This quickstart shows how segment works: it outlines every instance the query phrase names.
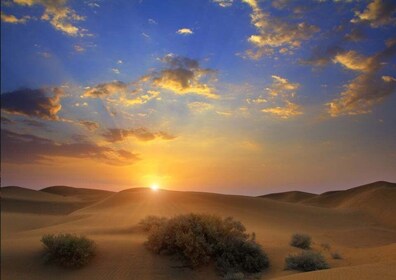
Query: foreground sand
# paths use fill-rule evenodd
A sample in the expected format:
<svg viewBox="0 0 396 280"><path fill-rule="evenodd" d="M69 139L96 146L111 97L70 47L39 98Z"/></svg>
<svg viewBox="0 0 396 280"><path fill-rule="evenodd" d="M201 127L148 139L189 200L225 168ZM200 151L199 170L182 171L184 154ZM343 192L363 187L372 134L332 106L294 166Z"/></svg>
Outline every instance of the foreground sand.
<svg viewBox="0 0 396 280"><path fill-rule="evenodd" d="M15 187L1 188L1 279L207 279L221 279L215 272L213 267L205 267L195 271L185 268L179 268L177 262L168 257L155 255L146 250L143 245L146 237L136 225L140 219L148 215L172 216L176 214L192 212L232 216L244 223L250 232L255 231L258 241L266 251L271 261L271 266L259 279L375 279L396 279L396 218L391 216L395 213L396 188L394 184L381 182L374 184L335 194L321 196L297 193L287 193L262 197L253 197L191 192L160 191L156 192L146 189L133 189L115 193L110 192L59 187L36 191ZM67 270L42 263L40 238L44 233L72 232L85 234L98 243L98 255L87 267L77 270ZM306 273L284 270L284 259L288 254L299 250L288 245L291 234L297 232L304 232L310 234L315 242L314 249L322 251L332 268L328 270ZM338 252L344 257L340 260L332 260L330 252ZM330 250L322 249L321 243L330 244Z"/></svg>

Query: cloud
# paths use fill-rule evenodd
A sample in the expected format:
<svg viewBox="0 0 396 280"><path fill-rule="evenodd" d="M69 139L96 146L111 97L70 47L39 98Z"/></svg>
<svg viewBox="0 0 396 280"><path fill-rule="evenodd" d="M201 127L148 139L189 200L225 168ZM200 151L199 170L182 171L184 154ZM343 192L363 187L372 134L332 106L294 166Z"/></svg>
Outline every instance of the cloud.
<svg viewBox="0 0 396 280"><path fill-rule="evenodd" d="M1 94L1 109L7 113L23 115L31 117L37 117L42 119L53 120L58 120L58 113L62 107L60 103L60 99L64 92L59 88L54 88L50 89L46 88L40 89L22 89L14 91Z"/></svg>
<svg viewBox="0 0 396 280"><path fill-rule="evenodd" d="M341 93L339 98L337 98L326 104L328 107L328 112L333 118L341 115L349 115L366 114L371 112L371 108L376 104L381 102L387 96L395 92L396 86L396 79L392 77L388 76L377 77L375 74L370 73L360 75L353 80L348 84L344 86L345 90Z"/></svg>
<svg viewBox="0 0 396 280"><path fill-rule="evenodd" d="M89 131L93 131L99 128L99 124L95 122L92 121L82 120L78 122L80 123L80 124L86 127Z"/></svg>
<svg viewBox="0 0 396 280"><path fill-rule="evenodd" d="M84 36L85 30L74 25L73 22L80 21L84 20L85 18L77 14L74 10L67 6L67 0L13 0L13 2L19 5L24 6L30 6L39 5L44 7L44 12L41 16L41 19L45 21L49 21L52 26L56 29L70 36Z"/></svg>
<svg viewBox="0 0 396 280"><path fill-rule="evenodd" d="M193 31L191 29L187 28L182 28L180 29L176 32L177 34L186 36L187 35L192 35L193 33Z"/></svg>
<svg viewBox="0 0 396 280"><path fill-rule="evenodd" d="M135 163L139 158L137 154L121 149L114 149L107 147L97 145L94 143L83 141L67 143L56 142L49 139L29 134L22 134L13 132L8 130L2 129L1 132L1 162L20 164L42 163L55 157L82 158L96 160L100 160L106 164L115 165L129 165Z"/></svg>
<svg viewBox="0 0 396 280"><path fill-rule="evenodd" d="M248 56L253 59L259 59L265 55L271 55L277 50L282 49L282 53L288 53L287 49L299 48L302 42L311 38L313 34L319 31L318 27L303 22L297 23L288 22L286 19L274 17L269 14L264 12L259 6L257 0L242 0L252 8L251 19L251 23L256 27L258 34L249 36L248 41L256 48L253 50L249 50L246 52Z"/></svg>
<svg viewBox="0 0 396 280"><path fill-rule="evenodd" d="M292 83L290 82L286 79L276 75L272 75L273 81L272 85L266 89L271 96L274 96L283 95L287 92L291 91L295 91L301 86L297 83Z"/></svg>
<svg viewBox="0 0 396 280"><path fill-rule="evenodd" d="M111 143L122 141L129 137L133 137L139 140L144 142L151 141L156 139L171 140L175 139L176 137L172 135L162 131L154 132L149 131L147 128L141 127L140 128L124 129L120 129L116 128L112 129L108 129L104 134L101 135L109 142L113 142Z"/></svg>
<svg viewBox="0 0 396 280"><path fill-rule="evenodd" d="M119 69L117 68L111 68L111 71L116 74L120 74L121 73Z"/></svg>
<svg viewBox="0 0 396 280"><path fill-rule="evenodd" d="M204 96L208 98L219 98L213 87L208 84L216 80L216 71L205 68L201 68L197 60L192 59L185 57L177 56L172 54L168 54L160 60L168 67L163 69L141 77L138 83L147 83L153 87L169 90L177 94L183 95L186 94L195 94Z"/></svg>
<svg viewBox="0 0 396 280"><path fill-rule="evenodd" d="M232 6L233 2L233 0L214 0L212 1L220 6L220 7L225 8Z"/></svg>
<svg viewBox="0 0 396 280"><path fill-rule="evenodd" d="M300 106L296 104L289 101L286 101L284 106L280 106L262 109L261 111L267 113L271 114L277 117L284 119L289 119L289 118L303 114L303 113Z"/></svg>
<svg viewBox="0 0 396 280"><path fill-rule="evenodd" d="M311 56L307 59L301 59L300 58L299 63L306 65L310 65L316 67L323 67L327 65L328 63L332 62L334 57L339 53L344 52L344 51L341 47L337 46L331 46L329 47L316 47L314 48Z"/></svg>
<svg viewBox="0 0 396 280"><path fill-rule="evenodd" d="M8 15L1 12L1 21L6 22L4 23L19 24L23 24L27 22L30 18L30 16L23 16L22 18L18 18L13 15Z"/></svg>
<svg viewBox="0 0 396 280"><path fill-rule="evenodd" d="M385 49L370 57L365 57L353 51L351 51L344 53L342 59L338 59L337 61L347 68L351 70L360 72L360 74L354 79L344 86L344 90L339 95L339 97L334 99L326 104L328 107L328 112L333 118L342 115L353 115L370 113L373 106L381 102L387 96L395 92L396 86L396 81L392 76L380 75L380 69L384 66L388 59L396 54L396 39L391 39L386 42L386 47Z"/></svg>
<svg viewBox="0 0 396 280"><path fill-rule="evenodd" d="M111 82L99 84L93 87L89 87L85 90L84 95L84 96L91 97L98 97L107 96L118 93L126 93L128 86L126 83L119 81L115 81Z"/></svg>
<svg viewBox="0 0 396 280"><path fill-rule="evenodd" d="M396 2L393 0L372 0L363 12L355 11L355 18L352 19L351 22L356 23L365 22L369 22L370 26L376 28L382 26L396 23L396 19L394 16L396 12Z"/></svg>
<svg viewBox="0 0 396 280"><path fill-rule="evenodd" d="M375 57L366 57L359 54L355 51L346 51L348 52L344 52L336 54L333 60L335 63L339 63L348 69L357 71L368 72L373 71L373 68L377 67Z"/></svg>
<svg viewBox="0 0 396 280"><path fill-rule="evenodd" d="M303 114L300 106L291 101L296 95L296 91L299 89L300 85L299 83L293 83L285 78L276 75L272 75L273 83L269 87L265 88L268 93L268 98L266 99L262 98L258 99L263 101L261 102L252 102L255 103L265 103L270 105L270 107L265 108L261 110L261 111L283 119L287 119ZM282 106L276 105L280 103L282 104Z"/></svg>

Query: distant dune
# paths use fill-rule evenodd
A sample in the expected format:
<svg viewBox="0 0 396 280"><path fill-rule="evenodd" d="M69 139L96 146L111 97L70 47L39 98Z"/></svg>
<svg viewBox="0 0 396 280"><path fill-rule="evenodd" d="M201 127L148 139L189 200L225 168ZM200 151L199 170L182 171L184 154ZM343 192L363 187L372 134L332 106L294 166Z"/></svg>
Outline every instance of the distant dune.
<svg viewBox="0 0 396 280"><path fill-rule="evenodd" d="M394 200L395 183L379 182L348 190L317 195L301 192L292 192L268 195L261 197L161 190L155 192L145 188L130 189L119 192L112 192L90 189L81 189L63 186L56 186L37 191L16 187L5 187L1 189L1 279L93 279L97 280L106 279L221 279L210 266L194 270L186 268L176 268L180 265L177 261L166 256L155 255L146 250L143 244L147 236L136 227L139 220L148 215L170 216L190 212L216 214L222 216L232 216L244 223L248 231L256 233L257 242L261 244L270 258L271 266L259 279L288 279L292 280L307 279L396 279L396 237ZM40 238L44 233L72 232L84 234L95 240L98 246L98 254L91 264L80 270L66 270L53 266L44 265L40 255L42 248ZM311 235L314 241L313 248L322 251L332 268L328 270L308 273L300 273L284 270L284 258L290 253L301 250L289 246L290 235L297 232L303 232ZM331 259L331 252L339 252L342 256L341 260ZM322 243L329 244L330 250L323 250Z"/></svg>
<svg viewBox="0 0 396 280"><path fill-rule="evenodd" d="M291 203L300 202L317 196L316 194L308 193L309 192L295 191L290 191L288 192L276 193L265 195L259 196L261 197L273 199L280 201L287 202L293 202Z"/></svg>
<svg viewBox="0 0 396 280"><path fill-rule="evenodd" d="M382 223L389 226L396 228L396 219L394 213L396 213L396 184L382 181L381 181L353 188L347 190L327 192L319 195L301 192L290 192L278 193L261 196L262 197L286 202L299 203L320 207L357 209L372 216Z"/></svg>

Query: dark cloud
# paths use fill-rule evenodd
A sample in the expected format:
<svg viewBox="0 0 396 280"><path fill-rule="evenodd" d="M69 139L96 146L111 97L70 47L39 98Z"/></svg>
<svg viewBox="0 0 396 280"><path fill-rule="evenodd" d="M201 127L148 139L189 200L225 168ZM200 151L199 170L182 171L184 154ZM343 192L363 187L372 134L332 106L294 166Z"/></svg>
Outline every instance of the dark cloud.
<svg viewBox="0 0 396 280"><path fill-rule="evenodd" d="M111 165L129 165L139 160L138 155L122 149L118 150L109 147L101 146L91 142L83 142L85 141L66 143L58 143L53 140L29 134L21 134L13 132L9 130L1 129L1 161L3 162L21 164L37 163L44 162L54 157L84 158L86 159L99 160Z"/></svg>
<svg viewBox="0 0 396 280"><path fill-rule="evenodd" d="M204 96L208 98L218 98L218 96L215 92L214 88L210 86L210 82L216 81L216 70L205 68L201 68L198 61L190 58L168 54L160 60L168 66L160 71L156 71L150 74L144 76L136 83L139 84L146 83L155 88L160 88L168 90L180 95L187 94L195 94Z"/></svg>
<svg viewBox="0 0 396 280"><path fill-rule="evenodd" d="M141 127L140 128L126 129L108 129L108 131L103 134L103 137L109 142L117 142L122 141L126 138L131 137L133 137L141 141L151 141L156 139L171 140L176 138L176 137L166 132L160 131L156 132L152 132L145 128Z"/></svg>
<svg viewBox="0 0 396 280"><path fill-rule="evenodd" d="M95 122L92 121L82 120L78 122L80 123L80 124L86 127L89 131L93 131L99 128L99 124Z"/></svg>
<svg viewBox="0 0 396 280"><path fill-rule="evenodd" d="M63 93L61 89L57 88L50 89L46 88L38 89L27 89L21 89L14 91L1 94L1 109L6 112L13 114L17 114L32 117L36 117L49 120L58 120L58 113L61 109L60 98Z"/></svg>
<svg viewBox="0 0 396 280"><path fill-rule="evenodd" d="M301 64L310 65L316 67L323 67L330 63L337 54L342 52L344 51L341 47L337 46L332 46L325 48L321 47L317 47L313 49L312 56L307 59L302 59L299 61Z"/></svg>

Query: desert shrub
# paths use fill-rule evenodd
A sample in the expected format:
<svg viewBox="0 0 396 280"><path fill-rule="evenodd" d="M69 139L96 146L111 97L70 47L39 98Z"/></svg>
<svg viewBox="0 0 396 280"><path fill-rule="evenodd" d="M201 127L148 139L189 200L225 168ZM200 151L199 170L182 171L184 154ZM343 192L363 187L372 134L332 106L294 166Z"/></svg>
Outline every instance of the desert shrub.
<svg viewBox="0 0 396 280"><path fill-rule="evenodd" d="M311 245L311 238L309 235L303 234L293 234L290 243L290 245L295 247L305 249L309 249Z"/></svg>
<svg viewBox="0 0 396 280"><path fill-rule="evenodd" d="M163 217L153 216L149 216L141 220L139 224L145 232L148 232L153 229L156 229L164 224L167 220L167 218Z"/></svg>
<svg viewBox="0 0 396 280"><path fill-rule="evenodd" d="M167 220L159 226L149 232L148 240L146 243L147 248L156 253L161 253L179 256L186 265L192 268L206 264L212 261L223 275L227 275L227 273L236 274L240 272L254 273L259 272L268 267L269 263L266 255L261 248L246 231L242 223L231 218L227 218L223 219L212 215L187 214L174 217Z"/></svg>
<svg viewBox="0 0 396 280"><path fill-rule="evenodd" d="M298 254L289 255L285 260L286 265L286 269L289 269L303 271L309 271L320 270L329 268L329 266L326 261L324 257L318 252L306 251L304 251Z"/></svg>
<svg viewBox="0 0 396 280"><path fill-rule="evenodd" d="M341 254L337 252L332 252L334 253L331 253L332 258L335 259L342 259L342 258Z"/></svg>
<svg viewBox="0 0 396 280"><path fill-rule="evenodd" d="M43 243L45 250L45 258L47 262L51 262L55 263L64 267L73 268L78 268L83 266L87 264L95 254L96 247L94 241L91 240L83 236L78 236L74 234L60 234L56 235L52 234L47 234L42 237L41 242Z"/></svg>

